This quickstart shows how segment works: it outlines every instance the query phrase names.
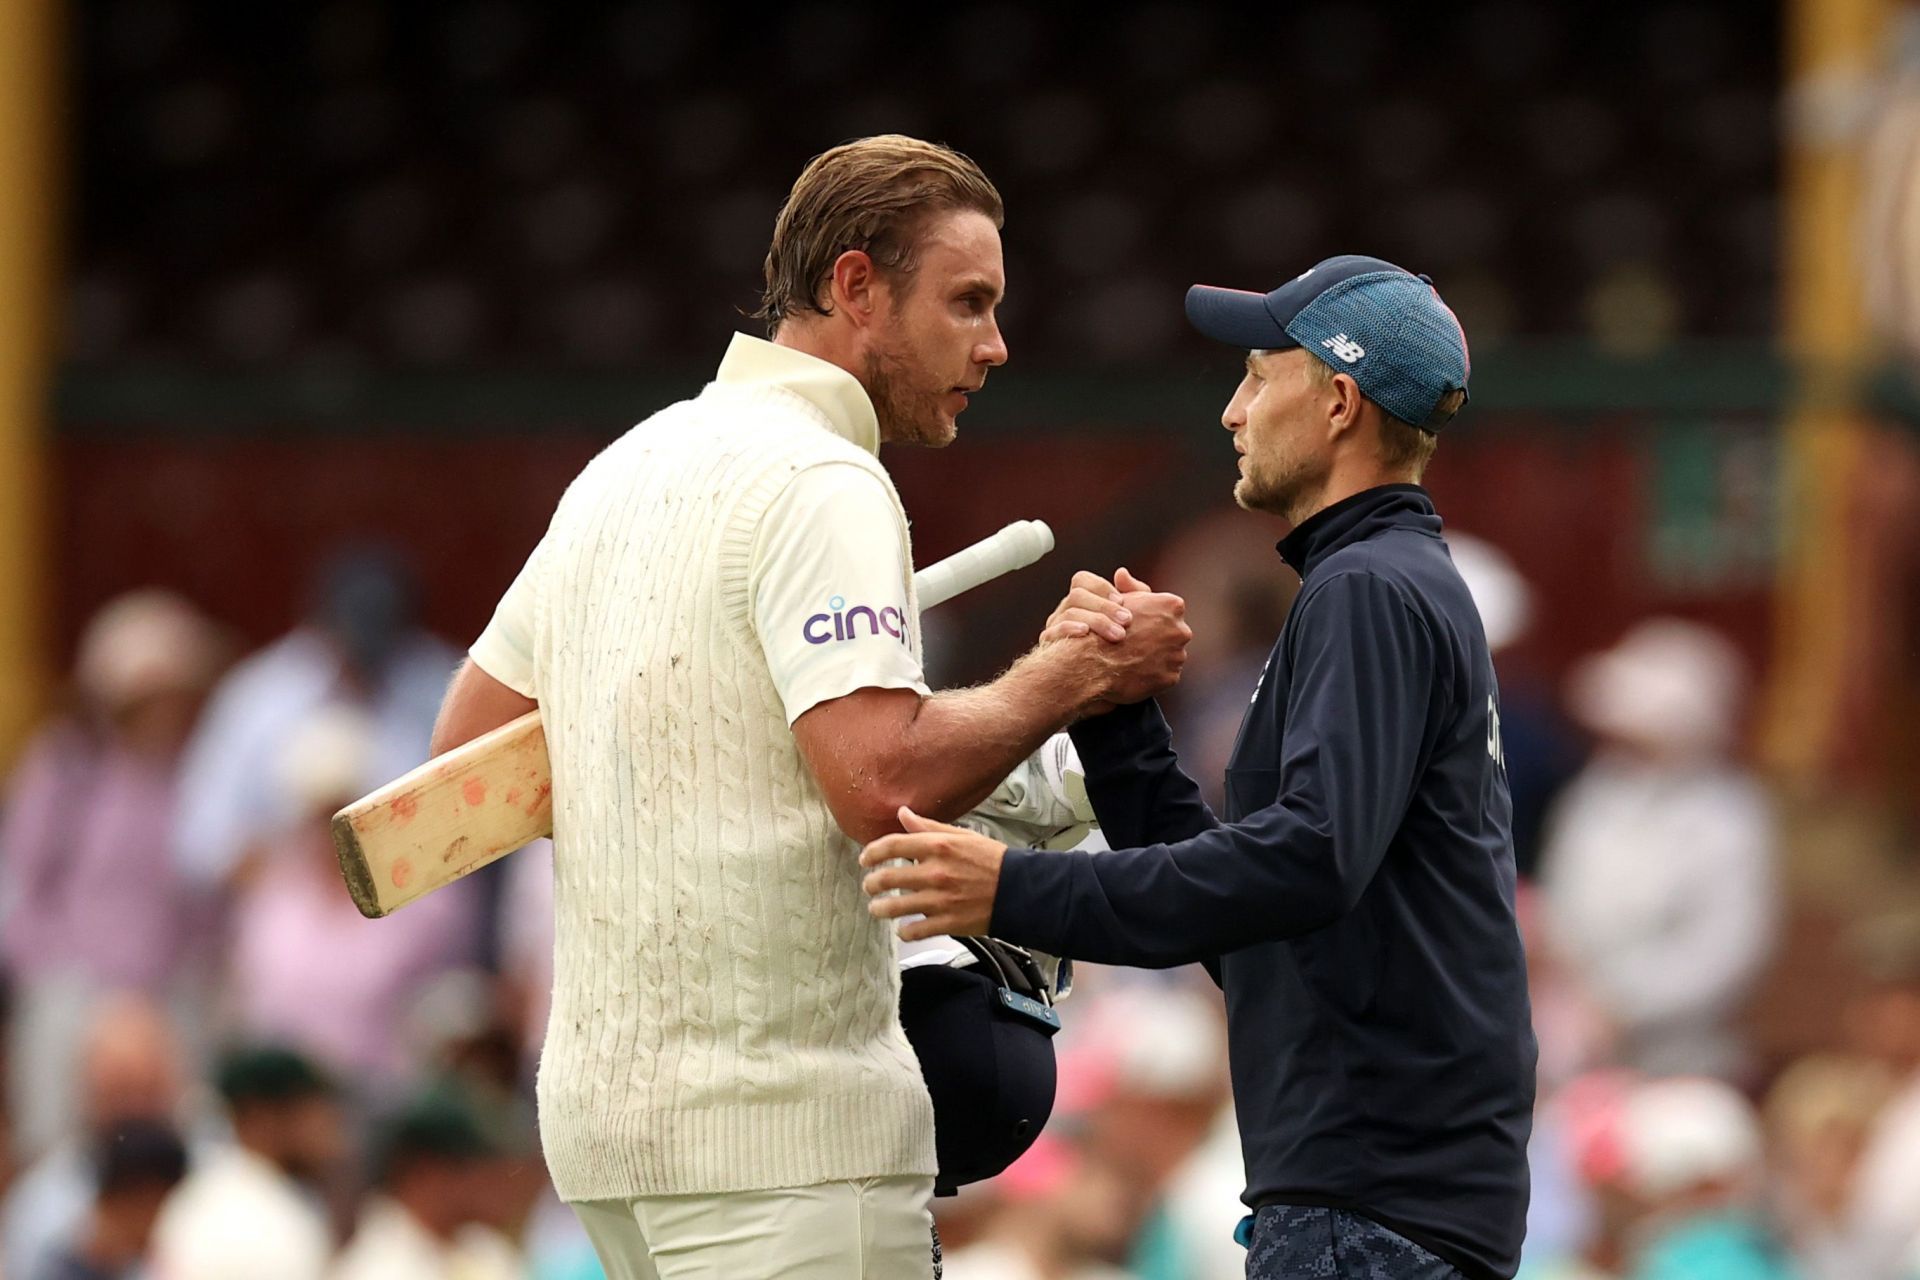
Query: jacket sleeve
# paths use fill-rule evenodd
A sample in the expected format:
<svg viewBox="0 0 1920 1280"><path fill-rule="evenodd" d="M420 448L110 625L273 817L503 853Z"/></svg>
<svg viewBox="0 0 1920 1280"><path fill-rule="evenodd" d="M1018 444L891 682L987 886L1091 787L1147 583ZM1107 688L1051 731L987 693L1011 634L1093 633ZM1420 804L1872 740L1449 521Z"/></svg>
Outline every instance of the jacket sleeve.
<svg viewBox="0 0 1920 1280"><path fill-rule="evenodd" d="M1117 708L1074 725L1070 732L1085 772L1088 795L1110 846L1126 848L1185 839L1220 825L1191 777L1180 768L1172 743L1171 731L1158 705L1151 700Z"/></svg>
<svg viewBox="0 0 1920 1280"><path fill-rule="evenodd" d="M1275 803L1237 823L1214 827L1182 840L1089 855L1009 851L1003 864L989 931L996 937L1089 961L1163 968L1318 930L1351 910L1373 877L1408 806L1423 755L1437 659L1431 634L1394 587L1362 571L1327 579L1297 601L1291 696L1279 752L1280 791Z"/></svg>

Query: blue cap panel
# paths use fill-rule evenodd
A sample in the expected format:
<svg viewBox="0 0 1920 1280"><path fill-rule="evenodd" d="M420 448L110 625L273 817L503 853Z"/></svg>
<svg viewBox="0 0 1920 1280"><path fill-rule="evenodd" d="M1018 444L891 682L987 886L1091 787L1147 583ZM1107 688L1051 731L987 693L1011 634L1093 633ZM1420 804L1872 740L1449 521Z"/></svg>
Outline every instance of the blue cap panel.
<svg viewBox="0 0 1920 1280"><path fill-rule="evenodd" d="M1286 327L1291 339L1335 370L1351 375L1363 393L1401 421L1432 430L1445 422L1434 420L1438 403L1448 392L1466 389L1470 365L1464 335L1455 317L1425 279L1397 271L1357 275L1327 290L1303 307Z"/></svg>
<svg viewBox="0 0 1920 1280"><path fill-rule="evenodd" d="M1364 255L1340 255L1322 261L1266 295L1269 311L1284 330L1307 307L1339 286L1359 277L1383 274L1411 275L1402 269L1384 260ZM1300 344L1289 338L1288 347Z"/></svg>

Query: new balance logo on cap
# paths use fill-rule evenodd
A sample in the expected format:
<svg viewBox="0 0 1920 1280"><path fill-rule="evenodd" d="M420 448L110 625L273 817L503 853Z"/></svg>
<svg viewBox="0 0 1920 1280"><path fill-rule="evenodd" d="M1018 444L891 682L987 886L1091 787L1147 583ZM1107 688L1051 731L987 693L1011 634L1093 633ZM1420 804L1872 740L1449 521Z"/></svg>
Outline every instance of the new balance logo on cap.
<svg viewBox="0 0 1920 1280"><path fill-rule="evenodd" d="M1365 349L1346 334L1340 333L1331 338L1323 340L1320 344L1346 363L1353 364L1365 355Z"/></svg>

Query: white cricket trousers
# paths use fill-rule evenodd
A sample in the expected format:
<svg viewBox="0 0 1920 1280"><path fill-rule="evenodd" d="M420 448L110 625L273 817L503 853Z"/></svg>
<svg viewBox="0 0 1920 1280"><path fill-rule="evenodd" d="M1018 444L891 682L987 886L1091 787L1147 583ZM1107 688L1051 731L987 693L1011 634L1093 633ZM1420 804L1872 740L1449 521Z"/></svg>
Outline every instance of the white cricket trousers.
<svg viewBox="0 0 1920 1280"><path fill-rule="evenodd" d="M658 1196L571 1203L611 1280L929 1280L933 1275L930 1176L897 1176L828 1183L805 1187L708 1195Z"/></svg>

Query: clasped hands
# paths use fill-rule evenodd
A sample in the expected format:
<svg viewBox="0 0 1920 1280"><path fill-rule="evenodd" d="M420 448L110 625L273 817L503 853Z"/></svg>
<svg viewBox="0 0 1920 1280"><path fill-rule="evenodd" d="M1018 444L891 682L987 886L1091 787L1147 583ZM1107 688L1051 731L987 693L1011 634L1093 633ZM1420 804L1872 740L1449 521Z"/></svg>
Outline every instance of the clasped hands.
<svg viewBox="0 0 1920 1280"><path fill-rule="evenodd" d="M1111 582L1087 570L1075 574L1067 595L1048 618L1036 651L1047 659L1064 663L1071 687L1076 690L1075 717L1097 714L1156 695L1178 681L1192 633L1184 620L1185 602L1178 596L1156 592L1121 567ZM867 845L861 856L871 915L884 919L920 916L898 930L903 942L941 936L979 936L988 933L1002 860L1008 846L987 836L926 818L903 806L898 815L904 833L885 836Z"/></svg>
<svg viewBox="0 0 1920 1280"><path fill-rule="evenodd" d="M1071 642L1078 675L1090 697L1080 710L1081 715L1099 714L1119 705L1141 701L1177 684L1193 632L1184 621L1185 603L1179 596L1155 592L1122 567L1111 582L1087 570L1075 573L1068 593L1048 619L1040 637L1040 648Z"/></svg>

